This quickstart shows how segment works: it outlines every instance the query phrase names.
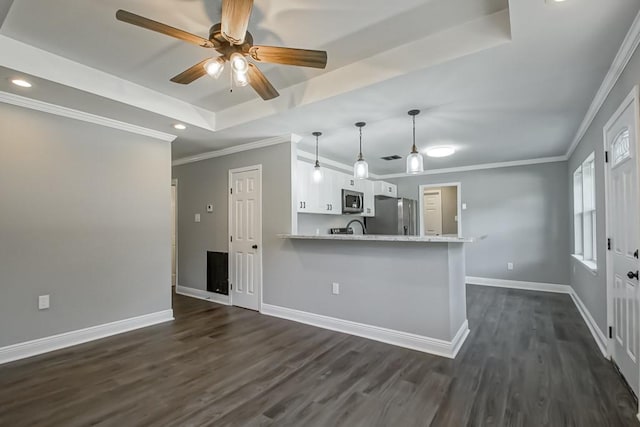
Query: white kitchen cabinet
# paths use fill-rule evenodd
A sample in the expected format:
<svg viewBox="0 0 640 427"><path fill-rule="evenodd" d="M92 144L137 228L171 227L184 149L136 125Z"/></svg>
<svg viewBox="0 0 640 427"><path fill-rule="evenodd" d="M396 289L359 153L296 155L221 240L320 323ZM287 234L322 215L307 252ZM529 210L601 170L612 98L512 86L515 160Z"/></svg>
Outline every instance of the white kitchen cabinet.
<svg viewBox="0 0 640 427"><path fill-rule="evenodd" d="M297 168L297 212L302 213L337 215L342 215L342 190L345 189L362 192L364 196L363 216L370 217L375 216L375 195L377 182L366 180L357 180L352 175L345 173L323 168L323 180L319 183L315 183L312 178L313 170L313 164L299 161Z"/></svg>
<svg viewBox="0 0 640 427"><path fill-rule="evenodd" d="M374 195L376 196L397 197L397 185L382 181L374 181Z"/></svg>
<svg viewBox="0 0 640 427"><path fill-rule="evenodd" d="M314 185L312 177L313 165L305 162L297 162L297 169L296 179L297 185L297 211L303 213L312 213L316 211L318 204L317 191L314 191Z"/></svg>
<svg viewBox="0 0 640 427"><path fill-rule="evenodd" d="M313 182L313 165L305 162L298 162L296 179L297 187L297 212L302 213L329 214L337 215L341 214L341 190L344 179L339 172L327 169L323 169L323 180L319 183Z"/></svg>
<svg viewBox="0 0 640 427"><path fill-rule="evenodd" d="M364 180L360 180L362 189L358 191L362 191L364 195L363 206L363 216L368 217L375 217L375 203L374 188L375 184L374 181Z"/></svg>

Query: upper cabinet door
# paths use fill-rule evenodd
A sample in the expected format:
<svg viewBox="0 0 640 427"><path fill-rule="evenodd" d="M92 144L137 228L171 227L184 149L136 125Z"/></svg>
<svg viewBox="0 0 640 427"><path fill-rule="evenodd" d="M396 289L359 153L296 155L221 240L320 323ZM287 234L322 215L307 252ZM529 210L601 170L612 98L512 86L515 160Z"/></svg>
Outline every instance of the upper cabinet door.
<svg viewBox="0 0 640 427"><path fill-rule="evenodd" d="M382 181L374 181L374 195L379 196L383 196L395 198L397 197L397 185Z"/></svg>
<svg viewBox="0 0 640 427"><path fill-rule="evenodd" d="M313 165L305 162L297 162L297 174L296 178L297 188L297 211L301 213L313 213L317 211L318 197L317 185L314 185L312 177Z"/></svg>
<svg viewBox="0 0 640 427"><path fill-rule="evenodd" d="M374 188L375 184L373 181L365 180L360 182L362 182L364 196L363 205L363 216L368 217L375 217L375 201Z"/></svg>

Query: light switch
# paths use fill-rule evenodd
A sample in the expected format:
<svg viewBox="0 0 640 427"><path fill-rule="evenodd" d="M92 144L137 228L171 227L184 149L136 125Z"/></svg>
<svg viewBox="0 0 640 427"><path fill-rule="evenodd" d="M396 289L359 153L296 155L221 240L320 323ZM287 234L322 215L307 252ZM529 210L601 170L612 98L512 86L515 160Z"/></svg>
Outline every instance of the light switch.
<svg viewBox="0 0 640 427"><path fill-rule="evenodd" d="M332 292L334 295L338 295L340 292L339 286L340 287L339 283L335 283L335 281L332 285Z"/></svg>
<svg viewBox="0 0 640 427"><path fill-rule="evenodd" d="M50 296L48 295L42 295L38 297L38 306L39 310L49 309L50 305Z"/></svg>
<svg viewBox="0 0 640 427"><path fill-rule="evenodd" d="M466 203L462 203L462 210L466 210L467 209L467 205Z"/></svg>
<svg viewBox="0 0 640 427"><path fill-rule="evenodd" d="M514 264L512 262L508 262L507 267L509 271L515 270L514 269Z"/></svg>
<svg viewBox="0 0 640 427"><path fill-rule="evenodd" d="M201 215L199 213L195 214L194 222L195 221L197 223L201 222Z"/></svg>

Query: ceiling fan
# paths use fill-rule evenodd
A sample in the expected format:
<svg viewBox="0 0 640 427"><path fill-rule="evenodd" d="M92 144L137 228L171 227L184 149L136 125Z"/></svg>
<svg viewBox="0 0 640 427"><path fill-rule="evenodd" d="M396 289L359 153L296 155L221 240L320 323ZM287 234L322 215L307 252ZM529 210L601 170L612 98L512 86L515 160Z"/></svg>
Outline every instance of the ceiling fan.
<svg viewBox="0 0 640 427"><path fill-rule="evenodd" d="M215 78L220 77L226 62L230 63L234 81L237 86L245 86L249 84L265 101L279 96L278 92L259 69L245 57L261 62L309 67L325 69L327 61L327 53L324 51L268 46L253 45L253 37L247 30L254 0L222 0L222 15L221 22L210 27L208 39L184 31L135 14L124 10L118 10L115 19L170 36L202 47L215 49L221 55L205 59L172 78L170 81L181 84L188 84L207 74Z"/></svg>

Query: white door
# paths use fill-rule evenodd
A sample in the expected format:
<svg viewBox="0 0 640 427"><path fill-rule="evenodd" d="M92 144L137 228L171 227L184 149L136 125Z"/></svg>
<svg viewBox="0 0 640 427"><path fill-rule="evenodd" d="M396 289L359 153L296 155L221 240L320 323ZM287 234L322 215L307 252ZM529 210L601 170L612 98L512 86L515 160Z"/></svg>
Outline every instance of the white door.
<svg viewBox="0 0 640 427"><path fill-rule="evenodd" d="M171 260L172 272L172 278L171 283L172 287L176 287L176 273L177 269L176 260L176 245L177 237L176 239L177 227L176 228L177 220L177 188L174 183L171 187L171 198L172 220L172 256Z"/></svg>
<svg viewBox="0 0 640 427"><path fill-rule="evenodd" d="M262 209L261 170L259 166L245 169L230 171L230 247L229 261L230 265L231 301L233 305L254 310L260 310L260 303L262 279Z"/></svg>
<svg viewBox="0 0 640 427"><path fill-rule="evenodd" d="M638 367L639 333L638 328L640 320L639 313L638 249L639 245L638 210L637 112L635 97L630 97L605 127L605 140L609 154L608 173L608 227L611 244L609 271L609 282L612 286L611 295L613 306L613 352L612 357L627 381L637 395L640 378Z"/></svg>
<svg viewBox="0 0 640 427"><path fill-rule="evenodd" d="M442 235L442 213L441 190L426 190L424 193L424 225L425 235L430 236L438 236Z"/></svg>

